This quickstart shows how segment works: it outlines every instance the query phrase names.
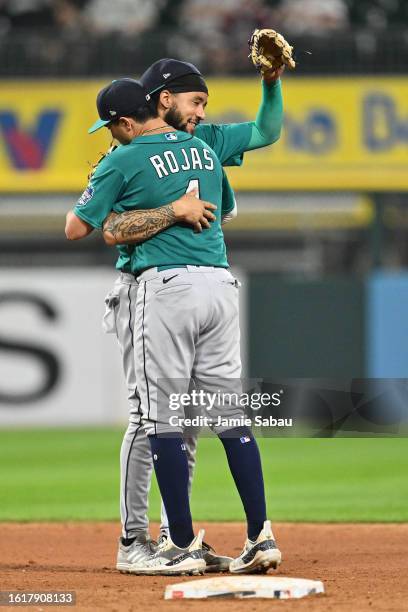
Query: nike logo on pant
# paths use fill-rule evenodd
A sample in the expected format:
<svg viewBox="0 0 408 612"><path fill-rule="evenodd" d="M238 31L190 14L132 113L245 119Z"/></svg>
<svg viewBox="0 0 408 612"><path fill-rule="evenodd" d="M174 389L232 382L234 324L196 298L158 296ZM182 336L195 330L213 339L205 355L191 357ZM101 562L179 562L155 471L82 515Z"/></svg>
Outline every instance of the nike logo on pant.
<svg viewBox="0 0 408 612"><path fill-rule="evenodd" d="M172 276L167 278L163 278L163 284L165 284L174 278L178 276L178 274L176 274Z"/></svg>

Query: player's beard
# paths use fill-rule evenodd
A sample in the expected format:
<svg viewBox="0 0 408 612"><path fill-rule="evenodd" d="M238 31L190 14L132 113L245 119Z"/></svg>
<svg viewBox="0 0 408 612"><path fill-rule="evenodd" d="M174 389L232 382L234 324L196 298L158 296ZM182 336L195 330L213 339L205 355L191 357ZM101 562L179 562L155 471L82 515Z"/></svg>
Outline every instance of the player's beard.
<svg viewBox="0 0 408 612"><path fill-rule="evenodd" d="M185 131L187 132L187 121L184 121L182 115L178 110L176 105L173 105L167 112L164 117L165 122L175 128L176 130Z"/></svg>

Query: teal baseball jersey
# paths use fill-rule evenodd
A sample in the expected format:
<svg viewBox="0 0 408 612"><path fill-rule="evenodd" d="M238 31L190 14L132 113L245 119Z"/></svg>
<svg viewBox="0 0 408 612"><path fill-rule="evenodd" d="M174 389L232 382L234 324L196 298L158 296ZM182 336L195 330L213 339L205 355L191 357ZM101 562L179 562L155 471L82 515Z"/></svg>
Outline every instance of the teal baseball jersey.
<svg viewBox="0 0 408 612"><path fill-rule="evenodd" d="M252 123L241 123L239 124L227 124L223 125L203 124L197 126L194 135L211 146L223 166L238 166L242 164L242 158L251 137ZM130 272L130 265L132 253L137 247L133 245L118 245L117 247L119 254L116 264L116 268L125 272ZM234 208L235 202L234 193L224 172L223 187L223 194L221 215L227 214ZM88 185L81 197L75 210L79 217L86 221L85 217L81 215L81 210L84 202L86 203L93 192L93 185ZM92 225L91 221L87 221Z"/></svg>
<svg viewBox="0 0 408 612"><path fill-rule="evenodd" d="M201 140L187 133L179 131L137 138L125 146L119 147L101 162L82 197L75 208L75 214L94 227L101 228L104 220L111 210L121 213L128 210L157 208L173 201L194 188L198 189L200 198L212 202L217 206L216 219L207 230L197 235L190 225L179 223L154 236L133 250L131 264L132 272L136 274L142 270L153 266L185 264L227 267L226 251L221 226L223 171L220 162L212 149Z"/></svg>
<svg viewBox="0 0 408 612"><path fill-rule="evenodd" d="M199 124L193 134L208 144L215 152L218 158L223 166L238 166L242 165L244 152L246 151L251 138L253 122L235 124Z"/></svg>
<svg viewBox="0 0 408 612"><path fill-rule="evenodd" d="M235 206L235 196L232 188L224 171L223 172L222 195L221 218L233 210ZM131 259L133 251L139 247L136 245L118 245L117 248L119 252L119 256L116 264L116 268L124 272L131 272Z"/></svg>

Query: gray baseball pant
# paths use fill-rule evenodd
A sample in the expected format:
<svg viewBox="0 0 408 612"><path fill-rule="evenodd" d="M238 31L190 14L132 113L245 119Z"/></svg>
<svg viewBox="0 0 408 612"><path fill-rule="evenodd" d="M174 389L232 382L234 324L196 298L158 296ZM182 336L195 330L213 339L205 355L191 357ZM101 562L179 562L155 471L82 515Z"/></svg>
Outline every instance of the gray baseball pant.
<svg viewBox="0 0 408 612"><path fill-rule="evenodd" d="M241 394L241 371L238 299L238 282L227 269L222 268L187 265L160 271L153 267L137 277L140 284L137 297L134 341L136 372L146 434L151 435L183 432L183 425L178 425L177 418L183 419L184 409L182 405L177 407L170 399L189 393L192 380L196 387L209 393L232 396ZM218 401L207 414L211 428L217 434L235 427L229 424L218 424L219 416L230 420L243 418L243 411L238 403L226 405Z"/></svg>
<svg viewBox="0 0 408 612"><path fill-rule="evenodd" d="M128 390L129 412L129 423L122 442L120 456L120 511L122 527L122 534L124 538L131 538L142 532L148 532L149 528L148 509L148 497L150 488L152 472L152 461L150 445L142 425L142 414L141 401L137 386L134 356L134 332L135 312L138 284L133 275L121 273L115 283L113 289L105 299L105 313L103 321L103 328L106 333L115 333L119 344L126 384ZM189 467L189 490L191 491L197 443L197 437L187 437L185 441ZM168 530L168 521L165 509L162 502L161 507L161 530Z"/></svg>

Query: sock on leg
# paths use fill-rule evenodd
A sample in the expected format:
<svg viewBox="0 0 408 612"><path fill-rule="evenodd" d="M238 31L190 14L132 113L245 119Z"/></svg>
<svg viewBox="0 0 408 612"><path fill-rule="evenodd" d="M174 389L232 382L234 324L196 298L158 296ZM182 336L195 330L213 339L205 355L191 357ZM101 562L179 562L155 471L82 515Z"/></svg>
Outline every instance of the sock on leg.
<svg viewBox="0 0 408 612"><path fill-rule="evenodd" d="M189 546L194 537L189 501L188 490L189 471L184 442L182 436L162 437L153 434L149 439L151 447L154 468L160 491L166 510L168 518L170 535L172 540L176 546L183 548Z"/></svg>
<svg viewBox="0 0 408 612"><path fill-rule="evenodd" d="M266 519L266 506L262 468L258 446L249 428L245 427L239 427L224 432L219 435L227 456L229 466L244 507L247 519L248 531L248 539L256 540Z"/></svg>

